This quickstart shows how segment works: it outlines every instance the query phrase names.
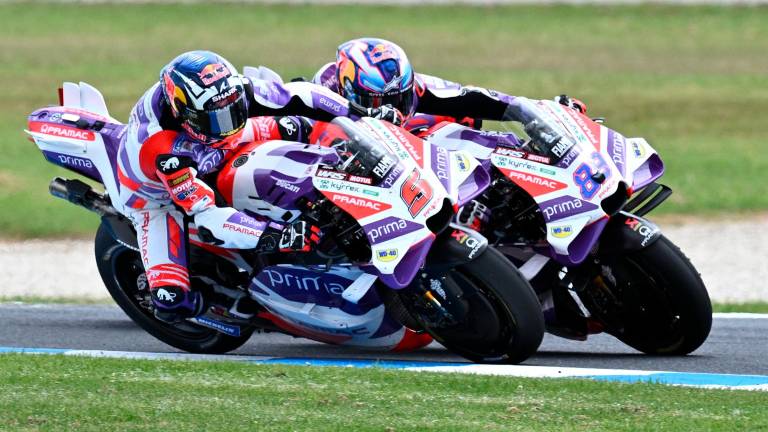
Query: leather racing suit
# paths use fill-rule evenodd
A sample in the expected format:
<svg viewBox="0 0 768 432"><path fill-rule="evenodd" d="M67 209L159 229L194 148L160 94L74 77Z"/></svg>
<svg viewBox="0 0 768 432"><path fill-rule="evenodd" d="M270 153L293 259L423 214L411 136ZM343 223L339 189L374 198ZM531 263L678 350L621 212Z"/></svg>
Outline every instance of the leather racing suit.
<svg viewBox="0 0 768 432"><path fill-rule="evenodd" d="M155 84L139 100L131 112L126 134L118 150L118 176L121 187L119 200L135 228L150 291L155 293L154 304L167 311L179 310L194 314L200 311L201 304L191 304L189 272L187 266L186 239L204 241L225 248L251 249L256 247L265 233L283 228L264 218L253 217L229 207L217 207L213 190L199 177L217 171L227 160L229 150L215 149L192 139L184 132L165 101L159 84ZM243 130L233 137L233 144L272 139L307 141L310 127L306 119L298 117L267 117L287 114L302 115L321 120L350 115L347 100L323 88L307 83L282 83L246 78L249 118ZM196 229L187 230L182 211L193 218Z"/></svg>

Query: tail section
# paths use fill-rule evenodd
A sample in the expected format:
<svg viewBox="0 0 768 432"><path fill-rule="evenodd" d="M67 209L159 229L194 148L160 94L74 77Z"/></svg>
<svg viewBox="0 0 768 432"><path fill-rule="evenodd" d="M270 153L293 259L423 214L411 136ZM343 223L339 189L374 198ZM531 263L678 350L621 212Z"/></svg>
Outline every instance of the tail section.
<svg viewBox="0 0 768 432"><path fill-rule="evenodd" d="M28 116L28 128L27 132L49 162L69 169L88 178L103 183L110 197L119 195L119 183L117 179L116 158L120 141L125 131L125 126L110 116L103 97L99 91L90 85L82 82L78 84L65 82L59 93L62 106L54 106L38 109Z"/></svg>

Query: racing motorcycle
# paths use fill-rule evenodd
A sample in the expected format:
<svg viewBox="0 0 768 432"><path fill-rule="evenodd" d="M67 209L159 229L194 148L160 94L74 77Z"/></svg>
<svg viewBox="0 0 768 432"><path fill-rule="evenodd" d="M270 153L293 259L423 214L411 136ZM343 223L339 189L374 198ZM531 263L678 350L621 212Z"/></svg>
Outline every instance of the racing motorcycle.
<svg viewBox="0 0 768 432"><path fill-rule="evenodd" d="M519 97L516 117L521 119L527 139L517 138L523 134L475 130L453 123L438 124L419 135L444 149L466 149L493 173L491 185L460 217L481 221L483 234L518 267L540 296L548 333L583 341L590 334L606 332L643 353L663 355L684 355L696 350L706 339L711 329L712 311L709 296L698 272L678 247L663 235L658 227L643 217L671 195L671 189L655 182L664 172L663 160L644 138L629 138L578 112L552 101L534 101Z"/></svg>
<svg viewBox="0 0 768 432"><path fill-rule="evenodd" d="M266 215L278 222L309 221L324 232L320 244L309 254L269 254L223 249L201 241L192 222L188 220L186 246L192 286L204 294L208 307L203 314L173 325L155 319L133 226L121 212L117 163L117 150L127 127L111 117L101 94L89 84L65 83L59 94L61 105L38 109L29 116L29 134L47 160L104 185L104 194L78 180L55 178L50 185L51 194L102 215L95 241L95 254L100 274L113 299L139 326L163 342L186 351L204 353L228 352L239 347L256 331L276 331L327 343L396 351L414 350L436 340L457 354L474 361L520 363L536 351L544 334L544 321L536 295L524 277L499 251L489 247L485 238L474 231L451 223L458 208L483 192L491 178L467 151L445 151L391 124L368 118L359 120L335 119L333 126L345 137L328 146L272 141L242 145L215 178L205 180L217 186L218 199L246 213ZM254 230L244 221L234 221L232 230Z"/></svg>

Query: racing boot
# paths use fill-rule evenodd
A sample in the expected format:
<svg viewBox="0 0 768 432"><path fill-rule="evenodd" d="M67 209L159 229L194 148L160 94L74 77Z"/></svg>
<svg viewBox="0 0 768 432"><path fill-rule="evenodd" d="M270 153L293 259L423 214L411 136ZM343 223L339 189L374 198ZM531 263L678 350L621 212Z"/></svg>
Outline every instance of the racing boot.
<svg viewBox="0 0 768 432"><path fill-rule="evenodd" d="M195 317L203 313L205 309L204 298L199 291L195 291L187 290L177 286L162 286L150 290L152 301L155 307L154 312L155 317L159 320L170 324L177 323L187 318Z"/></svg>

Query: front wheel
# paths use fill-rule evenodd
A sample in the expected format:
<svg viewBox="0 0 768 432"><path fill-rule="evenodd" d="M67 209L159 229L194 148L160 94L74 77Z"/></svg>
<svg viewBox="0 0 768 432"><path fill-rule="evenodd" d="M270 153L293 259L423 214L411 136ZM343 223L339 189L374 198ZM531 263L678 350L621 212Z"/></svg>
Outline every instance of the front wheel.
<svg viewBox="0 0 768 432"><path fill-rule="evenodd" d="M707 291L697 271L680 249L665 237L661 235L654 243L640 251L603 259L601 274L594 279L592 288L587 293L585 305L598 319L603 318L607 325L606 331L628 345L647 354L666 355L685 355L691 353L704 343L710 332L712 321L712 307ZM611 301L609 307L605 303L606 296L600 292L610 292Z"/></svg>
<svg viewBox="0 0 768 432"><path fill-rule="evenodd" d="M139 253L116 242L103 224L98 229L95 240L95 253L98 269L102 279L111 296L120 307L133 321L150 334L161 341L176 348L192 353L225 353L236 349L248 341L252 331L247 331L238 337L228 336L217 331L187 322L175 324L167 324L155 319L151 309L147 283Z"/></svg>
<svg viewBox="0 0 768 432"><path fill-rule="evenodd" d="M450 319L439 315L422 294L417 294L413 288L398 293L403 304L409 311L412 318L436 340L451 351L475 362L494 363L518 363L528 359L538 348L544 335L544 322L539 302L532 288L520 273L500 252L487 247L475 260L451 269L444 277L438 287L433 280L422 280L428 293L442 303L450 313Z"/></svg>

